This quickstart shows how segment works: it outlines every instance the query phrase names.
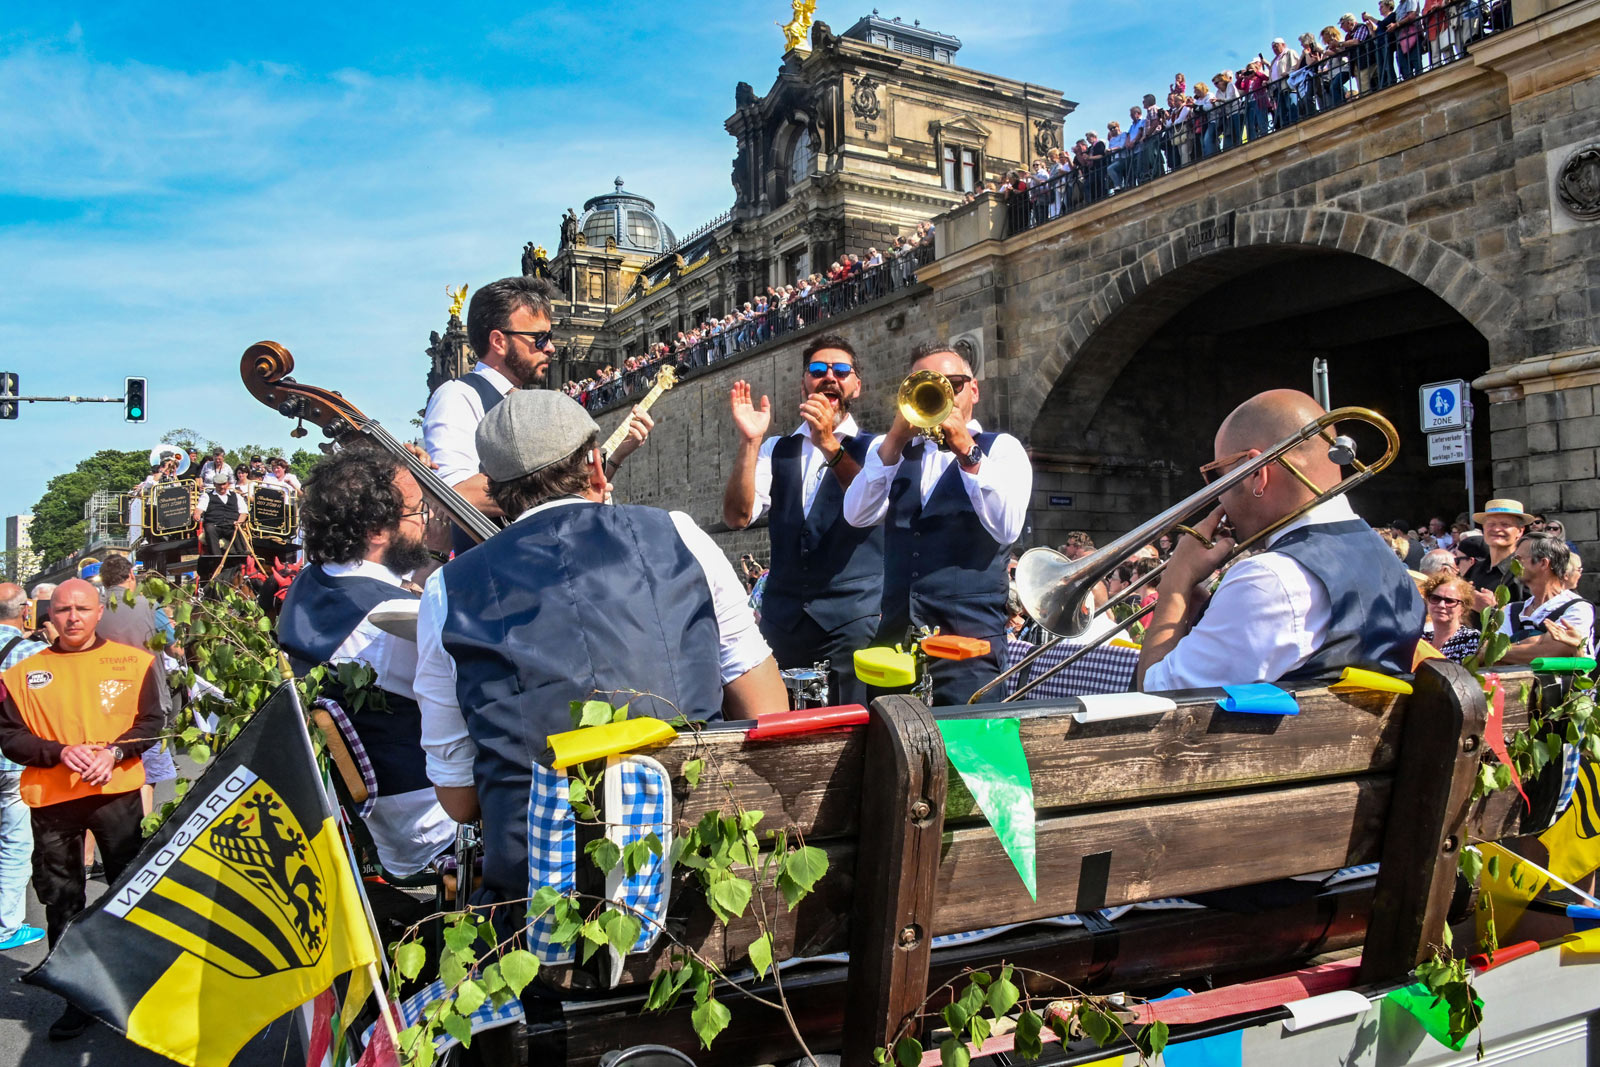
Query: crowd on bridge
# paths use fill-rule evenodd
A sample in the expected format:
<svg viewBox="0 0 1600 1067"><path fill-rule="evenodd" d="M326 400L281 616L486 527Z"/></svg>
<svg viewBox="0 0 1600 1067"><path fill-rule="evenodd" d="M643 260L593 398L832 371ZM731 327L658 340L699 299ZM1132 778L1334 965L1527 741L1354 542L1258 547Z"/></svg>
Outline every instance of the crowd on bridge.
<svg viewBox="0 0 1600 1067"><path fill-rule="evenodd" d="M884 251L870 246L862 254L844 253L824 271L808 273L792 283L768 286L765 292L720 316L710 316L668 341L652 342L642 353L629 355L620 367L607 364L588 376L564 382L561 390L595 412L647 390L660 364L671 363L683 369L704 367L754 346L883 297L916 281L916 269L933 258L935 223L924 220L910 233L896 236Z"/></svg>
<svg viewBox="0 0 1600 1067"><path fill-rule="evenodd" d="M1346 13L1318 31L1302 32L1294 42L1279 37L1240 70L1221 70L1208 79L1176 74L1164 97L1149 93L1129 109L1127 122L1108 120L1104 134L1090 129L1069 148L1052 148L1028 168L1014 170L985 188L1007 198L1010 229L1015 232L1268 135L1461 59L1470 44L1510 26L1510 0L1379 0L1378 15Z"/></svg>

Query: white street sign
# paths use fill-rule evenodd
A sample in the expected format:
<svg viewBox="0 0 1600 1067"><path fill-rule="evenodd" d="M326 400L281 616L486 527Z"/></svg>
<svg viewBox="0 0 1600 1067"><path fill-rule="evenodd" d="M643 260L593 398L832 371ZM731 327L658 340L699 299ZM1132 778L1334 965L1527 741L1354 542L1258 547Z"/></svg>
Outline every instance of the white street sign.
<svg viewBox="0 0 1600 1067"><path fill-rule="evenodd" d="M1462 380L1454 380L1423 385L1419 391L1421 427L1426 434L1437 431L1458 429L1465 426L1465 402L1467 395L1467 383Z"/></svg>
<svg viewBox="0 0 1600 1067"><path fill-rule="evenodd" d="M1452 465L1466 462L1466 429L1452 431L1436 432L1427 435L1429 453L1428 462L1430 467Z"/></svg>

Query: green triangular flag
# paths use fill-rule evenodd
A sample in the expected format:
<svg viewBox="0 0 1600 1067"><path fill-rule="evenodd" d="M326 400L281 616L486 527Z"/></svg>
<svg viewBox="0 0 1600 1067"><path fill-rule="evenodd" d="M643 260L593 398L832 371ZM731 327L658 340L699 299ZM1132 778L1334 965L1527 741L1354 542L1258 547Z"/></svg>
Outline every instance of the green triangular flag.
<svg viewBox="0 0 1600 1067"><path fill-rule="evenodd" d="M1031 896L1037 900L1034 801L1030 772L1020 739L1020 727L1017 719L951 719L938 721L947 756L984 813Z"/></svg>
<svg viewBox="0 0 1600 1067"><path fill-rule="evenodd" d="M1450 1022L1451 1009L1447 1000L1431 991L1424 983L1418 982L1392 991L1386 998L1416 1018L1430 1036L1453 1051L1460 1051L1469 1035L1464 1033L1458 1038L1452 1038ZM1473 992L1473 1000L1478 1018L1482 1018L1483 1000Z"/></svg>

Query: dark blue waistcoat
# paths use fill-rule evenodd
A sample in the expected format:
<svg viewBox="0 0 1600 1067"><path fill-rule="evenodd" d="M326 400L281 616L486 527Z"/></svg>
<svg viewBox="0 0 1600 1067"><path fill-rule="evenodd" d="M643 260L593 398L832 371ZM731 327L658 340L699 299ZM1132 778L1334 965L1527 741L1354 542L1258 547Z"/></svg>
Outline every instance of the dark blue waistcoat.
<svg viewBox="0 0 1600 1067"><path fill-rule="evenodd" d="M771 456L772 473L769 530L772 558L762 601L762 621L790 631L804 614L826 631L835 631L851 622L878 615L882 596L883 566L883 533L881 527L855 528L843 516L844 491L831 470L824 470L809 516L803 511L803 435L790 435L776 441ZM872 438L866 434L841 438L842 446L858 464L864 463Z"/></svg>
<svg viewBox="0 0 1600 1067"><path fill-rule="evenodd" d="M485 416L505 398L482 374L470 373L462 376L459 380L477 393L483 406ZM451 530L453 552L459 555L478 544L461 527L452 525Z"/></svg>
<svg viewBox="0 0 1600 1067"><path fill-rule="evenodd" d="M289 587L277 625L279 641L297 675L303 676L313 667L328 661L373 608L387 600L418 599L415 593L364 575L330 577L319 564L304 568ZM384 690L384 708L353 711L335 677L325 680L322 693L343 706L372 762L379 795L395 795L431 787L425 771L425 755L421 746L420 709L413 699Z"/></svg>
<svg viewBox="0 0 1600 1067"><path fill-rule="evenodd" d="M458 702L477 752L474 774L484 826L485 885L494 900L525 896L527 881L527 814L533 762L547 760L547 736L571 729L569 702L593 697L630 705L630 715L719 720L722 703L718 623L706 576L665 511L641 506L612 506L585 502L561 505L522 519L441 569L448 603L442 644L456 665Z"/></svg>
<svg viewBox="0 0 1600 1067"><path fill-rule="evenodd" d="M939 626L945 634L993 639L1005 633L1009 545L998 543L983 526L968 499L958 464L950 464L924 505L921 501L921 466L927 446L916 444L907 447L891 485L886 519L883 617L880 640L901 641L909 624ZM981 432L974 438L987 454L998 434Z"/></svg>
<svg viewBox="0 0 1600 1067"><path fill-rule="evenodd" d="M1326 641L1306 662L1282 678L1286 681L1330 681L1337 678L1344 667L1353 666L1391 675L1411 675L1415 649L1423 628L1424 606L1412 578L1392 550L1368 525L1358 519L1302 527L1289 533L1273 544L1270 551L1288 556L1312 574L1326 589L1333 609Z"/></svg>

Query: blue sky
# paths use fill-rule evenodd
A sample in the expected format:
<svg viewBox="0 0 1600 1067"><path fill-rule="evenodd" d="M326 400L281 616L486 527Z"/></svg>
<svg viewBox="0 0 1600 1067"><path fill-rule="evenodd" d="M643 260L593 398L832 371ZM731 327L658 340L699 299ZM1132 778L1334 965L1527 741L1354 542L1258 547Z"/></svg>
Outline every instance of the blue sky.
<svg viewBox="0 0 1600 1067"><path fill-rule="evenodd" d="M0 35L0 368L21 373L24 394L117 394L129 373L149 378L149 423L129 427L115 405L27 405L16 422L0 422L0 516L29 510L49 479L99 448L151 448L163 432L182 425L224 442L290 446L289 423L249 398L237 375L238 356L253 340L276 339L295 352L301 380L341 391L370 414L401 432L424 401L427 333L444 326L446 284L477 284L517 271L524 241L555 247L559 215L623 177L682 234L729 207L732 140L721 128L741 79L765 93L777 70L788 3L385 4L249 5L96 1L7 6ZM1100 129L1149 90L1162 95L1176 69L1196 80L1266 49L1271 37L1318 29L1342 13L1322 0L1193 5L1145 0L1009 5L1002 10L944 0L888 6L879 9L960 37L962 65L1052 86L1081 105L1067 130ZM873 8L821 0L818 16L840 32Z"/></svg>

